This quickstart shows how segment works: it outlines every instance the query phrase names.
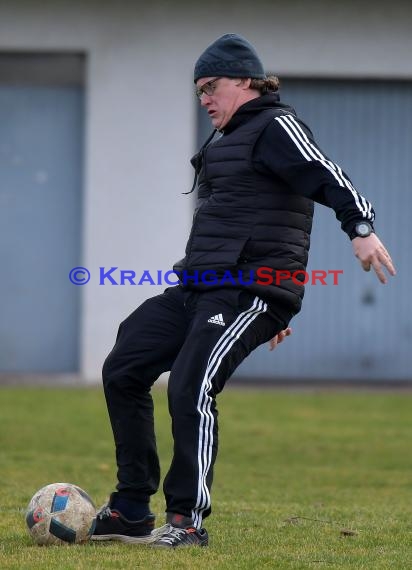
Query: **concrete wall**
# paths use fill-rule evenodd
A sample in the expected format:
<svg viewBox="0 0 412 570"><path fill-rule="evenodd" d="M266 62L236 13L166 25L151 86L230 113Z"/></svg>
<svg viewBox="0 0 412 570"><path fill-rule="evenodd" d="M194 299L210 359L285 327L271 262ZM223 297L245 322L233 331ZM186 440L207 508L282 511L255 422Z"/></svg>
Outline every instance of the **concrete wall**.
<svg viewBox="0 0 412 570"><path fill-rule="evenodd" d="M146 298L161 291L164 287L99 286L97 276L99 266L133 269L138 273L144 270L168 269L183 253L191 218L192 199L180 194L190 188L192 173L188 161L195 147L195 103L192 90L192 64L204 48L219 35L229 32L243 33L255 44L268 70L287 76L412 77L412 35L410 31L412 5L406 2L325 2L256 2L211 1L204 3L157 1L49 1L0 1L0 50L55 50L82 51L87 54L87 107L84 195L83 264L91 270L91 282L82 288L81 374L88 382L98 378L101 363L113 344L118 322Z"/></svg>

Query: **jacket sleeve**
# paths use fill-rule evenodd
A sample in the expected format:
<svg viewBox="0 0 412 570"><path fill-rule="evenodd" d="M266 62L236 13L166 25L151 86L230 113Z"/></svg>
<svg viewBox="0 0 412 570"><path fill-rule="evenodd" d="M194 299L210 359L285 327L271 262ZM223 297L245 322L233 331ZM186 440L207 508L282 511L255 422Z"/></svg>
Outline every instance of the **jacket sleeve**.
<svg viewBox="0 0 412 570"><path fill-rule="evenodd" d="M367 221L373 226L375 214L371 204L354 187L350 179L340 167L329 159L320 149L315 142L312 133L305 124L291 114L273 118L260 137L254 149L253 162L258 171L270 176L279 177L296 193L304 196L333 209L343 229L350 237L357 222L362 221Z"/></svg>

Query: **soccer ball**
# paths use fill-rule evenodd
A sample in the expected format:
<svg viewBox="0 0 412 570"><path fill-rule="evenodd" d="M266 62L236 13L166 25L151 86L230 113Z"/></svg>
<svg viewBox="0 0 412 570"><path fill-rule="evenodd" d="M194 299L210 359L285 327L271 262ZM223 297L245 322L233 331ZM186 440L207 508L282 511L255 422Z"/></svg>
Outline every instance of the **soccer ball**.
<svg viewBox="0 0 412 570"><path fill-rule="evenodd" d="M86 492L76 485L65 483L54 483L41 488L32 498L27 508L26 515L26 522L31 536L38 545L59 545L71 543L81 543L89 540L94 531L96 520L96 509L91 499Z"/></svg>

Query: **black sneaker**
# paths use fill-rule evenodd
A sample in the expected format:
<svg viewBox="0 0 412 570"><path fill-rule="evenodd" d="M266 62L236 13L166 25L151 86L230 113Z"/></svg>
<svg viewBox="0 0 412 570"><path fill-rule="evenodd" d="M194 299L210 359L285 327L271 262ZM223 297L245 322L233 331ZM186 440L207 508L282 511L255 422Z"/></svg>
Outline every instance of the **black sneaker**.
<svg viewBox="0 0 412 570"><path fill-rule="evenodd" d="M155 533L159 536L153 540L151 546L157 548L171 548L197 546L204 547L208 545L208 534L205 529L187 528L183 529L167 524L159 529L156 529Z"/></svg>
<svg viewBox="0 0 412 570"><path fill-rule="evenodd" d="M93 534L90 540L97 541L106 541L110 540L119 541L126 543L145 544L152 542L157 535L152 536L152 532L155 522L155 515L150 514L141 520L137 521L131 521L127 519L118 511L110 507L110 503L105 506L97 513L96 526Z"/></svg>
<svg viewBox="0 0 412 570"><path fill-rule="evenodd" d="M193 527L193 522L191 518L181 515L173 513L167 513L167 524L155 530L153 533L154 538L151 546L158 548L171 548L195 546L199 546L203 547L208 545L208 532L204 529L197 529Z"/></svg>

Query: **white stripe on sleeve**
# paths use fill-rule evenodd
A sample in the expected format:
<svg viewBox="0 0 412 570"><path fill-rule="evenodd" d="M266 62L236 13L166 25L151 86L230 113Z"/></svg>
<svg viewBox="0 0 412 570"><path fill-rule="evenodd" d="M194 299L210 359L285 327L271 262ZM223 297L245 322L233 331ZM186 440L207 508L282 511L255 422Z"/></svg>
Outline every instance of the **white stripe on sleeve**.
<svg viewBox="0 0 412 570"><path fill-rule="evenodd" d="M299 150L303 157L309 162L316 161L323 165L333 176L342 188L347 188L351 193L357 208L364 218L373 221L372 206L365 198L356 191L351 182L344 174L341 168L333 162L329 160L324 156L316 145L311 142L299 123L292 115L283 115L285 116L275 117L276 120L289 136Z"/></svg>

